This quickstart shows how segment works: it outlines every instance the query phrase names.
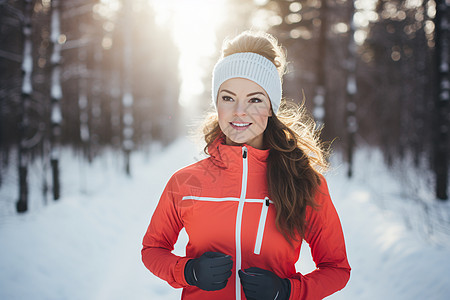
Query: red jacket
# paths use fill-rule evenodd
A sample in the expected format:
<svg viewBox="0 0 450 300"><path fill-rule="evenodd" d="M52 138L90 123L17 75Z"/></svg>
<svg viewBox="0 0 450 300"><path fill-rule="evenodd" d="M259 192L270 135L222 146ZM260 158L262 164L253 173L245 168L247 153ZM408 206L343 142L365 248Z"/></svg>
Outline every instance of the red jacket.
<svg viewBox="0 0 450 300"><path fill-rule="evenodd" d="M299 257L301 242L293 241L293 249L275 227L275 208L269 198L266 175L266 160L268 156L268 150L261 150L246 146L229 146L217 141L209 148L210 157L179 170L171 177L164 190L143 240L142 259L146 267L157 276L165 280L174 288L183 288L182 299L213 299L217 300L246 299L236 271L252 267L257 267L270 270L282 278L289 278L291 285L290 299L321 299L343 288L349 279L350 269L347 259L344 239L339 218L330 198L324 177L315 200L320 206L319 210L307 209L306 216L308 223L312 227L305 239L309 244L317 269L305 275L296 272L294 265ZM189 259L201 256L206 250L232 255L234 263L231 276L225 288L218 291L204 291L196 287L188 285L184 277L184 266ZM180 257L171 253L180 231L184 226L190 239L186 249L186 257Z"/></svg>

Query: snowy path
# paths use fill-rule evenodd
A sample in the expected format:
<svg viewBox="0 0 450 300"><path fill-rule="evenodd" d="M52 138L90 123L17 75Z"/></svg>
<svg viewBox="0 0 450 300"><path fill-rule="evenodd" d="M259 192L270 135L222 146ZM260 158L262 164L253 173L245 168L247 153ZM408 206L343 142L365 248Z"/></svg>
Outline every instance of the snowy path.
<svg viewBox="0 0 450 300"><path fill-rule="evenodd" d="M98 164L87 172L88 180L83 183L79 182L66 191L66 196L57 203L51 203L45 208L20 216L15 216L0 220L0 299L97 299L101 300L128 299L179 299L181 291L173 288L147 271L140 260L141 240L164 185L175 170L201 158L199 151L182 138L162 153L146 159L142 156L134 159L134 178L127 178ZM362 184L346 181L342 172L338 169L327 175L331 193L343 225L350 263L353 269L350 281L344 290L328 298L330 299L450 299L450 252L448 248L435 246L413 231L409 231L395 215L387 213L374 204L374 194ZM313 267L307 247L302 251L298 269L302 272L309 272ZM187 236L182 235L175 251L182 255ZM69 159L64 161L63 171L75 168L74 162ZM81 183L88 192L83 194L78 192Z"/></svg>

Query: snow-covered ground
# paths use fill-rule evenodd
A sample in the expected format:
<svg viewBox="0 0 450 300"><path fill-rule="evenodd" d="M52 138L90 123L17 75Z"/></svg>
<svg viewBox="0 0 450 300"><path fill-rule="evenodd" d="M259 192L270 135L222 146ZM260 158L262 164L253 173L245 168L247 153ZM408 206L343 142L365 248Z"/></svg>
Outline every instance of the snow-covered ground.
<svg viewBox="0 0 450 300"><path fill-rule="evenodd" d="M71 152L65 152L61 168L63 179L63 198L57 202L49 201L45 207L32 189L32 201L29 212L23 215L15 215L13 204L15 191L4 186L0 193L0 299L96 299L100 300L145 299L180 299L181 290L174 289L145 269L140 259L141 241L164 185L174 171L203 157L198 149L185 139L180 139L166 149L154 148L151 152L134 155L132 164L133 176L128 177L120 173L121 157L109 152L90 167L73 158ZM447 235L439 235L440 243L419 226L411 226L411 222L421 222L421 218L409 216L410 209L403 213L394 207L400 207L401 189L382 168L368 164L371 160L364 157L359 160L355 178L349 181L345 177L345 166L336 164L326 176L335 205L339 213L344 230L350 264L353 270L347 287L328 299L450 299L450 247ZM306 273L315 267L305 246L297 266L300 271ZM176 247L176 253L182 254L187 237L182 233ZM450 212L449 203L442 203L438 210Z"/></svg>

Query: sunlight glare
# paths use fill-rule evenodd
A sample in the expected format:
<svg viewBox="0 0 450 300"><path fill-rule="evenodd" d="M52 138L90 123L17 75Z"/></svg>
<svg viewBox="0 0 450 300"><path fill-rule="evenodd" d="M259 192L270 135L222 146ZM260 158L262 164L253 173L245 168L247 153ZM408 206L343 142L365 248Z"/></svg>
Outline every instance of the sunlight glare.
<svg viewBox="0 0 450 300"><path fill-rule="evenodd" d="M210 58L220 51L215 47L221 44L216 45L216 40L215 31L222 21L223 11L225 4L225 0L193 0L189 1L177 0L168 0L164 1L154 0L150 0L155 10L156 18L156 23L160 26L170 26L175 43L179 47L180 55L179 68L181 81L180 104L185 107L191 103L209 87L204 87L203 78L208 75L208 70L204 70L205 60Z"/></svg>

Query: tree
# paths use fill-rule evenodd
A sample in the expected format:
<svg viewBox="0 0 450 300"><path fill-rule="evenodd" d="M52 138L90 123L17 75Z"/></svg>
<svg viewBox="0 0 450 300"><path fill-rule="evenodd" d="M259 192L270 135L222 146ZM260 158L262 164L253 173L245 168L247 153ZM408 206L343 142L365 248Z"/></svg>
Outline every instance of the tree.
<svg viewBox="0 0 450 300"><path fill-rule="evenodd" d="M449 150L450 110L450 53L450 9L445 0L436 0L436 14L434 22L435 26L435 41L436 71L437 75L436 82L436 102L435 106L436 112L434 150L434 169L436 180L436 198L443 200L448 200L448 174L449 170L448 166L449 162Z"/></svg>
<svg viewBox="0 0 450 300"><path fill-rule="evenodd" d="M50 94L51 104L51 128L50 132L51 136L51 159L52 180L53 199L57 201L60 197L60 179L59 177L60 141L62 117L61 108L62 91L61 82L61 45L59 41L60 35L60 4L59 0L53 0L52 3L51 26L51 40L53 47L53 52L50 60L52 69Z"/></svg>
<svg viewBox="0 0 450 300"><path fill-rule="evenodd" d="M22 212L27 211L29 185L35 185L27 174L38 174L44 196L45 205L49 188L48 179L52 177L53 199L61 198L61 184L58 173L65 167L59 156L61 149L73 149L82 153L82 157L91 163L106 147L126 152L126 162L138 146L148 146L152 140L161 140L166 144L173 140L177 132L173 125L177 119L179 86L178 69L178 52L166 29L161 29L154 25L150 5L146 0L129 2L89 0L59 1L0 1L0 68L0 176L0 189L3 183L4 167L9 161L10 153L17 153L18 173L17 184L19 194L15 210ZM121 6L131 8L129 25L124 33L120 17ZM130 171L130 166L127 162L126 170ZM13 180L8 176L9 184Z"/></svg>
<svg viewBox="0 0 450 300"><path fill-rule="evenodd" d="M122 147L125 158L125 168L126 174L130 175L130 153L134 148L133 133L134 135L133 125L134 121L133 110L134 99L132 87L132 33L132 25L131 4L123 2L124 12L122 28L123 30L123 59L122 57L123 67L122 92L122 118L123 116Z"/></svg>
<svg viewBox="0 0 450 300"><path fill-rule="evenodd" d="M347 99L346 104L346 121L348 137L347 138L347 157L348 165L347 176L352 178L353 172L353 160L355 144L355 135L358 129L358 122L355 113L357 109L356 98L357 89L356 70L356 65L357 61L356 56L356 46L354 38L355 31L354 16L354 9L353 2L349 0L348 7L349 28L348 37L348 52L346 62L347 79L346 86Z"/></svg>
<svg viewBox="0 0 450 300"><path fill-rule="evenodd" d="M24 43L23 50L23 58L22 67L23 77L22 81L20 119L19 135L18 156L19 188L19 198L16 205L17 212L26 212L28 208L28 166L30 157L28 152L29 148L26 144L26 131L29 126L29 121L27 113L27 109L30 104L33 91L32 81L33 61L31 36L32 32L31 18L32 14L33 4L32 0L25 0L23 14L24 18L23 25L23 39Z"/></svg>
<svg viewBox="0 0 450 300"><path fill-rule="evenodd" d="M327 98L326 80L327 82L326 73L327 42L328 38L327 34L328 32L328 7L327 0L321 1L320 14L320 27L318 35L318 56L316 60L317 66L316 68L317 72L317 77L315 89L314 99L313 100L314 104L313 115L317 125L320 128L322 128L324 124L325 114L325 102Z"/></svg>

